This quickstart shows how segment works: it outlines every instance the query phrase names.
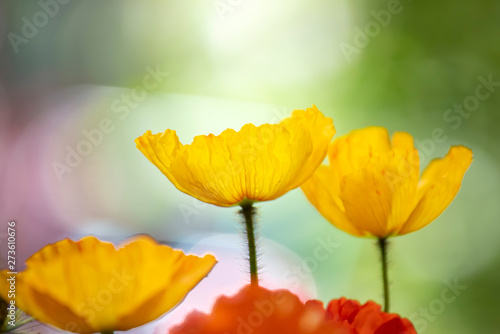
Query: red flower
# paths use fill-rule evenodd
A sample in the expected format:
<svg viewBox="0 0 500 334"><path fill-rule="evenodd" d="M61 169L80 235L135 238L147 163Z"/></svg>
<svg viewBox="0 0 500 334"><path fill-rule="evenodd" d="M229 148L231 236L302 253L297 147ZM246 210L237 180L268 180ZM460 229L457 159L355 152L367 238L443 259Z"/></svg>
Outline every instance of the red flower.
<svg viewBox="0 0 500 334"><path fill-rule="evenodd" d="M416 334L416 331L409 320L393 313L386 313L381 311L381 306L371 301L361 305L358 301L342 298L340 299L332 300L327 307L328 316L335 321L344 321L350 324L357 330L358 334Z"/></svg>
<svg viewBox="0 0 500 334"><path fill-rule="evenodd" d="M381 306L371 301L362 305L357 301L344 298L332 300L325 311L322 302L313 300L302 303L297 296L286 290L277 290L271 291L261 287L247 285L234 296L230 297L220 297L216 302L210 315L194 312L189 315L182 324L172 329L169 334L276 334L280 333L295 334L417 334L410 321L395 314L386 313L381 311Z"/></svg>
<svg viewBox="0 0 500 334"><path fill-rule="evenodd" d="M216 302L210 315L197 312L192 313L185 319L184 323L172 329L169 334L276 334L280 333L293 334L358 334L348 322L334 319L326 312L321 301L309 301L303 304L297 296L286 290L279 290L271 291L264 288L247 285L234 296L230 297L220 297Z"/></svg>

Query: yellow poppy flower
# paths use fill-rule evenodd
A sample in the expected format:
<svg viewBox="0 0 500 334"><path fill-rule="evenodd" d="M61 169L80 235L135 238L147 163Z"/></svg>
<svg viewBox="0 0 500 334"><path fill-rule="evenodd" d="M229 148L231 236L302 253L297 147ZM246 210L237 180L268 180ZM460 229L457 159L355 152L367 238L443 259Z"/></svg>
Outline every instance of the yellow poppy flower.
<svg viewBox="0 0 500 334"><path fill-rule="evenodd" d="M123 331L142 325L155 319L171 309L184 299L188 292L196 286L211 270L217 261L211 254L202 258L191 255L187 256L181 251L159 244L150 237L140 236L129 241L117 250L111 243L102 242L93 237L86 237L77 242L66 239L44 247L27 260L25 271L19 273L15 279L15 296L16 306L40 321L74 333L111 333L116 330ZM8 280L11 276L6 270L0 274L0 293L5 300L10 300L9 295L10 284Z"/></svg>
<svg viewBox="0 0 500 334"><path fill-rule="evenodd" d="M205 202L219 206L226 207L248 202L273 200L298 187L307 180L326 157L328 146L335 132L332 120L321 113L314 105L306 110L295 110L290 118L285 119L278 124L265 124L257 127L252 124L246 124L237 132L231 129L227 129L217 136L212 135L195 137L193 143L188 145L181 144L174 130L167 130L163 133L153 134L149 130L135 141L139 150L181 191Z"/></svg>
<svg viewBox="0 0 500 334"><path fill-rule="evenodd" d="M382 238L410 233L426 226L441 214L451 202L460 188L462 179L472 160L472 150L462 146L453 146L444 158L432 161L420 177L419 154L414 147L412 135L397 131L392 137L392 143L386 129L379 127L368 127L351 133L337 139L330 145L328 154L330 165L322 165L307 182L302 185L302 189L309 200L327 220L340 229L355 236L371 236Z"/></svg>

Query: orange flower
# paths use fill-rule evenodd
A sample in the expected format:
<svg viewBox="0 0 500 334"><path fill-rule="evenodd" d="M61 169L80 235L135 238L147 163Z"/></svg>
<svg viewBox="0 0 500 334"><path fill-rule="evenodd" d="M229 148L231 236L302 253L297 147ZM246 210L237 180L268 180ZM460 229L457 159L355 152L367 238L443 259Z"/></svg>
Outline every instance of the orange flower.
<svg viewBox="0 0 500 334"><path fill-rule="evenodd" d="M332 320L325 310L321 302L317 301L309 301L305 304L300 301L297 296L286 290L278 290L272 291L257 286L247 285L234 296L230 297L220 297L216 302L210 315L195 312L189 315L182 324L171 330L169 334L189 334L193 333L200 334L243 333L264 334L270 333L275 334L279 333L294 334L304 333L311 334L357 334L347 322Z"/></svg>
<svg viewBox="0 0 500 334"><path fill-rule="evenodd" d="M370 301L361 306L358 301L342 298L340 299L332 300L327 307L327 312L330 318L335 321L346 321L354 327L358 334L416 334L414 327L408 319L399 317L399 315L392 313L381 312L381 306L372 301Z"/></svg>

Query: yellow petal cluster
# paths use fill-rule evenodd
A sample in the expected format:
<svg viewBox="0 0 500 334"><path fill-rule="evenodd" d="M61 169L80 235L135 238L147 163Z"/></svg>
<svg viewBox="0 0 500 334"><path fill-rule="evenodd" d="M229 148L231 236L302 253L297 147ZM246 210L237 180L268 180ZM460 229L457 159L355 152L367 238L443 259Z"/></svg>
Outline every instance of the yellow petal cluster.
<svg viewBox="0 0 500 334"><path fill-rule="evenodd" d="M177 305L211 270L217 261L209 254L202 258L191 255L187 256L181 251L159 244L150 237L142 236L130 240L117 250L111 243L103 242L93 237L86 237L77 242L66 239L45 247L28 259L26 270L18 274L16 280L16 306L40 321L73 333L96 333L118 331L124 331L147 323L157 318ZM4 299L8 300L9 283L6 279L11 276L4 270L0 276L0 293Z"/></svg>
<svg viewBox="0 0 500 334"><path fill-rule="evenodd" d="M149 131L135 140L139 150L181 191L207 203L225 207L237 205L245 201L266 201L275 199L298 187L307 180L326 157L328 146L335 132L332 120L321 113L315 106L305 110L295 110L290 118L284 119L278 124L265 124L258 127L252 124L246 124L238 131L227 129L217 136L211 134L207 136L203 135L195 137L192 144L186 145L181 144L174 130L167 130L163 133L153 134Z"/></svg>
<svg viewBox="0 0 500 334"><path fill-rule="evenodd" d="M330 165L321 165L311 178L302 185L302 189L309 200L327 220L340 229L355 236L372 236L382 238L410 233L426 226L441 214L451 202L459 190L464 175L472 161L472 151L464 146L453 146L444 158L433 160L420 177L420 160L411 135L398 131L390 138L386 129L381 127L369 127L364 129L354 131L333 141L330 146L328 154Z"/></svg>

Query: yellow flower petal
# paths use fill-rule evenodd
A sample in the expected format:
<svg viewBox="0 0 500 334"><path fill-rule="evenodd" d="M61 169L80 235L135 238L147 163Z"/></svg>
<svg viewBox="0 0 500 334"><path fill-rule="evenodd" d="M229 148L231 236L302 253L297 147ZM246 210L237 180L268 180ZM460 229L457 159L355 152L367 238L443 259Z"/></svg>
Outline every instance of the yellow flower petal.
<svg viewBox="0 0 500 334"><path fill-rule="evenodd" d="M463 146L454 146L450 150L445 158L433 160L424 172L418 187L418 203L405 225L401 229L400 234L406 234L417 230L423 228L439 216L449 205L459 191L463 177L470 165L473 159L471 150Z"/></svg>
<svg viewBox="0 0 500 334"><path fill-rule="evenodd" d="M392 142L391 140L392 147L393 149L408 150L413 150L414 148L414 143L413 138L410 134L403 132L395 132L392 137Z"/></svg>
<svg viewBox="0 0 500 334"><path fill-rule="evenodd" d="M190 145L181 145L174 131L168 129L162 134L152 135L150 130L136 140L137 146L150 161L161 170L178 189L202 201L219 206L234 206L246 200L257 201L266 201L276 199L289 191L298 187L309 178L326 156L328 146L335 132L331 118L324 117L315 106L306 110L295 110L291 117L275 125L265 124L257 127L251 124L244 125L238 132L228 128L219 135L197 136Z"/></svg>
<svg viewBox="0 0 500 334"><path fill-rule="evenodd" d="M364 167L369 161L371 157L386 153L392 149L387 130L381 127L369 127L362 129L353 131L347 135L341 137L337 139L331 144L328 152L330 164L337 170L340 178L347 175L360 168Z"/></svg>
<svg viewBox="0 0 500 334"><path fill-rule="evenodd" d="M182 188L170 171L172 162L180 153L183 148L175 131L171 130L167 130L163 133L153 135L149 129L144 135L136 139L135 142L137 147L163 174L167 176L176 187L183 192L187 192L187 190Z"/></svg>
<svg viewBox="0 0 500 334"><path fill-rule="evenodd" d="M15 292L16 298L16 306L25 310L31 310L30 313L34 318L68 331L74 331L79 330L80 333L94 333L93 328L88 325L83 318L75 314L67 307L57 302L52 298L41 293L20 281L18 276L16 279L16 288ZM7 279L11 277L5 270L0 273L0 293L3 299L9 301L8 295L9 287Z"/></svg>
<svg viewBox="0 0 500 334"><path fill-rule="evenodd" d="M303 170L300 171L300 175L295 180L295 184L291 185L294 188L298 187L306 181L323 161L325 159L330 142L336 131L330 118L326 117L314 106L305 110L295 110L293 113L291 118L284 119L281 123L291 131L301 131L302 129L306 131L312 139L313 149Z"/></svg>
<svg viewBox="0 0 500 334"><path fill-rule="evenodd" d="M344 206L339 197L339 193L334 185L335 183L334 174L329 166L321 165L310 179L301 186L301 188L308 199L325 218L338 228L346 232L356 236L365 236L346 218L344 210ZM325 188L324 184L331 185L331 186Z"/></svg>
<svg viewBox="0 0 500 334"><path fill-rule="evenodd" d="M412 135L402 132L395 132L391 142L386 129L378 127L370 127L365 129L357 130L337 139L330 145L329 152L330 167L321 166L302 187L309 201L334 225L348 233L359 236L388 237L408 233L427 225L441 213L452 200L459 188L463 176L471 161L472 153L468 149L461 147L452 148L445 159L434 161L424 173L419 183L419 175L420 163L417 151L414 147Z"/></svg>
<svg viewBox="0 0 500 334"><path fill-rule="evenodd" d="M173 163L171 170L181 185L190 189L190 195L209 203L224 206L231 206L239 203L246 198L257 201L270 200L280 196L289 190L290 185L301 171L312 151L311 138L303 131L289 131L285 127L277 128L267 124L257 127L251 124L247 124L238 132L231 130L226 130L219 136L198 136L194 140Z"/></svg>
<svg viewBox="0 0 500 334"><path fill-rule="evenodd" d="M394 234L409 216L414 206L418 179L418 169L414 169L411 174L400 173L407 170L401 166L406 166L410 152L396 150L373 158L367 166L352 173L342 179L340 198L344 204L346 216L357 229L363 231L365 235L370 235L378 237L386 237Z"/></svg>
<svg viewBox="0 0 500 334"><path fill-rule="evenodd" d="M181 252L159 244L149 237L141 236L132 240L117 251L112 244L103 242L93 237L88 237L76 242L67 239L45 247L30 258L27 262L27 269L17 275L16 284L18 288L17 301L18 306L36 319L68 331L82 333L91 333L115 330L125 330L142 325L160 316L179 303L192 288L210 272L216 261L210 254L202 258L185 255ZM7 299L8 288L0 284L0 294ZM2 275L8 275L5 270Z"/></svg>

